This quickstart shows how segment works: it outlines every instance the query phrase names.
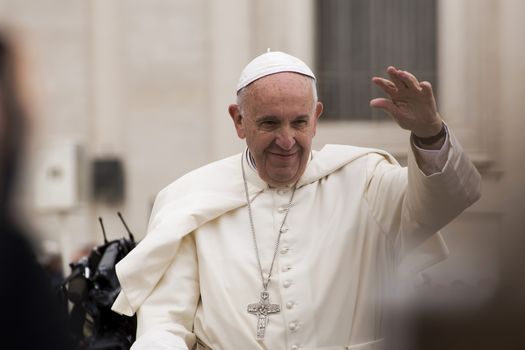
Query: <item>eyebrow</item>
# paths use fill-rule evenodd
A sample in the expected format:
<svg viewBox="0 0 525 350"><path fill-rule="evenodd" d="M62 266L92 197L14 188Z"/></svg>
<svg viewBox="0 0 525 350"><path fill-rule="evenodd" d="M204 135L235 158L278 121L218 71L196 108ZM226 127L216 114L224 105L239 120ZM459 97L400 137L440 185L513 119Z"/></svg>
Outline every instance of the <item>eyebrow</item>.
<svg viewBox="0 0 525 350"><path fill-rule="evenodd" d="M256 122L271 121L279 120L280 119L276 116L270 115L266 115L264 116L256 117L255 120ZM302 120L306 119L307 120L309 119L309 115L300 115L293 118L292 121Z"/></svg>
<svg viewBox="0 0 525 350"><path fill-rule="evenodd" d="M270 121L275 121L279 119L277 116L270 115L257 117L256 116L255 121L259 123L259 122Z"/></svg>
<svg viewBox="0 0 525 350"><path fill-rule="evenodd" d="M296 117L293 120L293 121L305 119L309 119L309 115L300 115Z"/></svg>

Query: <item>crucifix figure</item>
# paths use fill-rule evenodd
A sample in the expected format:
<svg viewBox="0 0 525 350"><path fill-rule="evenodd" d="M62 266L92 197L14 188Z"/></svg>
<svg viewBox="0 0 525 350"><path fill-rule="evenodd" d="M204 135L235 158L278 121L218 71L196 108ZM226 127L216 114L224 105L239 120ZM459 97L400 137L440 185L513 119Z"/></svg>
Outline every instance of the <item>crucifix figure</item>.
<svg viewBox="0 0 525 350"><path fill-rule="evenodd" d="M280 304L270 304L269 299L269 294L267 290L263 290L260 295L261 295L260 300L258 303L249 304L247 309L248 313L255 314L258 318L257 324L256 339L259 340L264 340L265 333L266 327L268 323L269 315L273 313L280 313Z"/></svg>

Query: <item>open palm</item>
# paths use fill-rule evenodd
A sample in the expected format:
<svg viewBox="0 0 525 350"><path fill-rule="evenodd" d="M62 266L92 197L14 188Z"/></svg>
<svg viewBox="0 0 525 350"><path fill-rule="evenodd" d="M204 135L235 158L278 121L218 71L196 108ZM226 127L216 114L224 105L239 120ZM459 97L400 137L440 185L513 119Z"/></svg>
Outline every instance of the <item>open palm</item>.
<svg viewBox="0 0 525 350"><path fill-rule="evenodd" d="M391 80L378 77L372 78L372 82L381 88L390 98L377 98L370 101L370 106L383 109L404 129L411 130L417 137L428 137L438 134L442 127L442 119L437 111L436 102L433 93L431 84L428 82L419 82L416 77L407 71L403 71L391 66L386 70Z"/></svg>

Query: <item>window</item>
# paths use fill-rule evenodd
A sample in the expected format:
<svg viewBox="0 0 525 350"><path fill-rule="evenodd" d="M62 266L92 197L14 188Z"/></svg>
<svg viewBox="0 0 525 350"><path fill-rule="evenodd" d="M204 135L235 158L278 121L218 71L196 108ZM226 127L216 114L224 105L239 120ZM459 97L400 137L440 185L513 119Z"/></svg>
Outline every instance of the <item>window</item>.
<svg viewBox="0 0 525 350"><path fill-rule="evenodd" d="M317 72L319 95L325 106L323 120L337 121L378 120L388 119L383 112L369 108L369 100L384 94L370 82L372 76L384 76L388 64L413 72L420 80L430 81L437 92L436 80L437 56L436 0L317 0L316 5L317 44L316 49Z"/></svg>

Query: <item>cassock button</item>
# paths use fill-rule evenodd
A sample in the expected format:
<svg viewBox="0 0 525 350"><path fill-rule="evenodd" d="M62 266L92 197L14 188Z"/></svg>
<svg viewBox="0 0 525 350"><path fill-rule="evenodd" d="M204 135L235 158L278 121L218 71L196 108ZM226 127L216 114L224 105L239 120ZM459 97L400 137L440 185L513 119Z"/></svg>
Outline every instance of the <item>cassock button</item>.
<svg viewBox="0 0 525 350"><path fill-rule="evenodd" d="M287 226L283 226L280 230L280 231L283 235L285 233L289 230Z"/></svg>
<svg viewBox="0 0 525 350"><path fill-rule="evenodd" d="M287 288L291 286L292 283L291 280L285 280L283 283L283 287Z"/></svg>
<svg viewBox="0 0 525 350"><path fill-rule="evenodd" d="M285 254L289 251L289 247L285 246L281 248L280 253L284 255Z"/></svg>
<svg viewBox="0 0 525 350"><path fill-rule="evenodd" d="M289 191L286 189L278 189L277 192L278 195L283 195L287 193Z"/></svg>
<svg viewBox="0 0 525 350"><path fill-rule="evenodd" d="M287 210L288 209L284 207L280 207L277 209L278 213L282 213L281 214L286 212Z"/></svg>
<svg viewBox="0 0 525 350"><path fill-rule="evenodd" d="M298 350L301 348L299 346L294 344L294 345L291 346L291 350Z"/></svg>
<svg viewBox="0 0 525 350"><path fill-rule="evenodd" d="M288 309L292 309L293 308L295 303L292 301L288 301L286 304L286 308Z"/></svg>
<svg viewBox="0 0 525 350"><path fill-rule="evenodd" d="M297 321L293 321L289 323L288 327L291 332L292 330L292 332L297 330L298 328L298 323Z"/></svg>
<svg viewBox="0 0 525 350"><path fill-rule="evenodd" d="M286 272L290 270L291 270L291 266L290 265L286 265L282 267L282 272Z"/></svg>

